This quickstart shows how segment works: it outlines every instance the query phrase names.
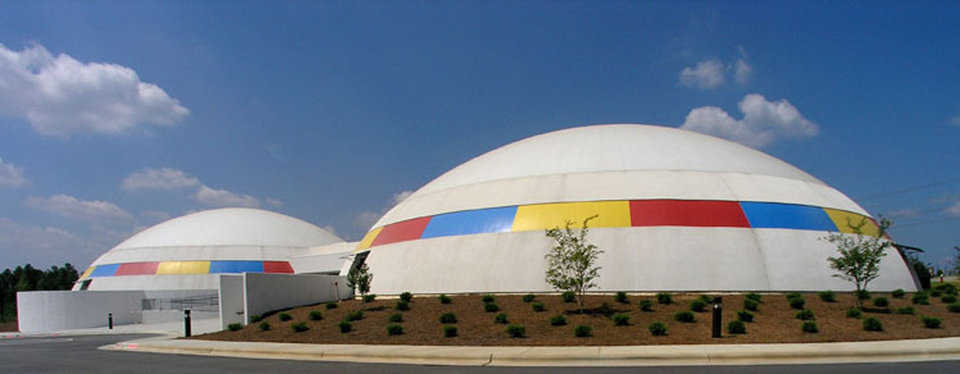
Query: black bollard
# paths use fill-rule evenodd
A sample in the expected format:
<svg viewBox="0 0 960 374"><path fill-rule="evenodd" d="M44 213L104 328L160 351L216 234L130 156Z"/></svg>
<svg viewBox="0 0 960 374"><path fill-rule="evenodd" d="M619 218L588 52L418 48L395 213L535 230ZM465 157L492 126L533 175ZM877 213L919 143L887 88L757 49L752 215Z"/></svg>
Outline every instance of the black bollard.
<svg viewBox="0 0 960 374"><path fill-rule="evenodd" d="M113 329L113 318L112 313L108 313L108 329Z"/></svg>
<svg viewBox="0 0 960 374"><path fill-rule="evenodd" d="M717 303L713 305L712 338L721 338L722 336L721 332L722 318L722 309L721 304Z"/></svg>
<svg viewBox="0 0 960 374"><path fill-rule="evenodd" d="M185 337L190 337L191 335L191 325L190 310L185 308L184 313L184 325Z"/></svg>

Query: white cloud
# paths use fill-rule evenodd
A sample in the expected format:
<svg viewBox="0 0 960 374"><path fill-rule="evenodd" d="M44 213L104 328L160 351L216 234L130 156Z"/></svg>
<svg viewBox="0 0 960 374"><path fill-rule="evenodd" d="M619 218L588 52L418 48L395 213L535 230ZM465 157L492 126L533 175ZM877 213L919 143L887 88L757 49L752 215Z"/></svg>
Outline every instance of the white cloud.
<svg viewBox="0 0 960 374"><path fill-rule="evenodd" d="M153 223L158 223L164 221L169 220L171 217L169 213L162 211L158 211L149 210L143 211L140 215L146 220Z"/></svg>
<svg viewBox="0 0 960 374"><path fill-rule="evenodd" d="M725 68L723 63L715 59L700 61L693 67L687 67L682 70L679 75L680 84L689 87L695 87L701 89L711 89L721 86L725 81Z"/></svg>
<svg viewBox="0 0 960 374"><path fill-rule="evenodd" d="M202 184L193 197L194 200L205 205L219 207L248 207L255 208L261 205L259 199L249 195L240 194L224 190L214 189Z"/></svg>
<svg viewBox="0 0 960 374"><path fill-rule="evenodd" d="M957 201L951 206L946 209L945 212L946 213L951 216L960 216L960 201Z"/></svg>
<svg viewBox="0 0 960 374"><path fill-rule="evenodd" d="M744 48L742 47L738 47L739 57L735 63L731 67L734 72L734 78L736 82L742 85L747 83L752 75L753 71L753 67L747 60L747 56Z"/></svg>
<svg viewBox="0 0 960 374"><path fill-rule="evenodd" d="M116 134L144 124L164 126L174 125L189 114L189 110L156 85L143 82L133 69L116 64L93 62L81 62L66 54L54 56L42 46L34 45L19 51L11 50L0 44L0 115L25 118L38 133L46 135L65 136L75 133L93 132Z"/></svg>
<svg viewBox="0 0 960 374"><path fill-rule="evenodd" d="M26 200L26 205L30 207L73 219L96 222L101 220L116 221L129 221L132 217L129 213L112 203L104 201L87 201L78 199L72 196L59 194L48 197L50 198L31 197Z"/></svg>
<svg viewBox="0 0 960 374"><path fill-rule="evenodd" d="M196 178L189 175L180 170L168 168L152 169L149 167L131 174L122 181L122 188L127 190L148 189L172 190L187 187L191 187L200 185L200 181Z"/></svg>
<svg viewBox="0 0 960 374"><path fill-rule="evenodd" d="M761 148L783 139L800 139L812 137L819 133L819 125L808 120L791 104L785 99L773 102L767 100L760 94L748 94L740 102L738 106L743 115L743 119L736 119L720 108L711 106L696 108L690 111L686 118L684 123L680 128L725 138L756 148Z"/></svg>
<svg viewBox="0 0 960 374"><path fill-rule="evenodd" d="M267 197L265 200L268 205L275 208L280 208L284 206L284 202L278 199Z"/></svg>
<svg viewBox="0 0 960 374"><path fill-rule="evenodd" d="M957 115L950 119L949 123L954 126L960 127L960 115Z"/></svg>
<svg viewBox="0 0 960 374"><path fill-rule="evenodd" d="M416 191L408 190L403 190L392 195L387 206L379 211L364 211L359 213L355 219L355 224L359 227L365 230L370 228L390 209L411 196Z"/></svg>
<svg viewBox="0 0 960 374"><path fill-rule="evenodd" d="M25 225L6 218L0 218L0 248L4 249L5 255L4 260L12 264L32 263L43 268L43 264L61 264L65 262L71 262L74 266L81 268L86 265L85 261L96 248L92 243L70 232L59 228Z"/></svg>
<svg viewBox="0 0 960 374"><path fill-rule="evenodd" d="M0 158L0 187L18 187L24 185L27 181L23 174L23 169L12 164L4 162L2 158Z"/></svg>

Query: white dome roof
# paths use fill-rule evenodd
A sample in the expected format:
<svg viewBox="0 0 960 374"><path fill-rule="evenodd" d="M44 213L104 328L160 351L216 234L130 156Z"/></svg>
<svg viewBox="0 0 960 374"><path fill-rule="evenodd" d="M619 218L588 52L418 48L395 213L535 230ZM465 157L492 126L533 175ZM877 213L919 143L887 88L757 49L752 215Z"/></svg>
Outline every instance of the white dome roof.
<svg viewBox="0 0 960 374"><path fill-rule="evenodd" d="M156 247L213 246L303 247L318 246L344 241L340 238L313 224L285 215L263 210L244 208L224 208L193 213L163 222L138 233L116 246L115 250L134 248Z"/></svg>
<svg viewBox="0 0 960 374"><path fill-rule="evenodd" d="M555 131L531 137L503 146L481 155L447 172L421 188L418 192L423 193L459 186L495 180L556 174L633 170L674 170L716 172L730 172L781 177L822 184L818 179L787 163L757 150L723 139L671 127L629 124L612 124L577 127Z"/></svg>

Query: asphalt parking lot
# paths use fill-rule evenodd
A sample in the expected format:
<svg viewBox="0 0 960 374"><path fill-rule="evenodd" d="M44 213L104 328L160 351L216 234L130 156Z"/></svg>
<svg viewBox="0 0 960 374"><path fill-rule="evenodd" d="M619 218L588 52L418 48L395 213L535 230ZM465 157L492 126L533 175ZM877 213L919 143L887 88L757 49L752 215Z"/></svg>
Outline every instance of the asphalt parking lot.
<svg viewBox="0 0 960 374"><path fill-rule="evenodd" d="M960 361L948 361L901 363L811 365L792 365L681 367L597 368L497 367L469 367L373 364L243 359L197 356L102 351L96 348L105 345L149 336L145 335L89 335L0 339L0 373L129 373L133 372L154 373L220 373L224 372L289 373L342 373L347 372L370 373L605 373L698 373L706 370L717 373L881 373L894 372L935 373L960 373Z"/></svg>

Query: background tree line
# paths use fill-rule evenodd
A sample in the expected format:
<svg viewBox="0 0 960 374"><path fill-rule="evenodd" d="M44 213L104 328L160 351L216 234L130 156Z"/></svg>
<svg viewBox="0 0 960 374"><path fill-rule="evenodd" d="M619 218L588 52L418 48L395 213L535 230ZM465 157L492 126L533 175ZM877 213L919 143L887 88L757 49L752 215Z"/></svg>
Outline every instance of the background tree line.
<svg viewBox="0 0 960 374"><path fill-rule="evenodd" d="M72 288L74 283L79 277L79 273L69 262L60 267L55 265L46 270L36 269L29 264L22 266L18 266L12 270L8 268L0 274L0 322L14 319L16 315L16 292L25 291L48 290L68 290Z"/></svg>

